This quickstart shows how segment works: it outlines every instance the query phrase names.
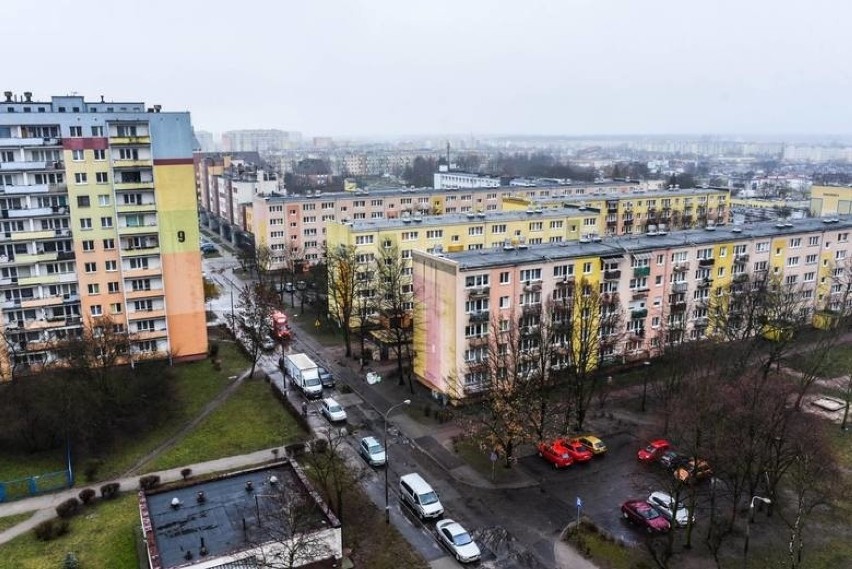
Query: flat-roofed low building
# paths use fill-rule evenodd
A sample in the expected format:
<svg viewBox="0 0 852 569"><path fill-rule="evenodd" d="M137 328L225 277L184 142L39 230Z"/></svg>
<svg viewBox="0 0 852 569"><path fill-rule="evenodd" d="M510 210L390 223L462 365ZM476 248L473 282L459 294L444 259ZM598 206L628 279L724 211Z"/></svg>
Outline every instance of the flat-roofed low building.
<svg viewBox="0 0 852 569"><path fill-rule="evenodd" d="M319 569L338 567L342 556L341 524L316 491L296 462L282 462L253 469L222 475L215 479L145 492L139 491L139 510L149 569L246 569L268 567L300 567Z"/></svg>
<svg viewBox="0 0 852 569"><path fill-rule="evenodd" d="M852 214L852 187L848 186L823 186L815 185L811 187L811 193L810 208L812 215L824 217L838 215L847 215Z"/></svg>

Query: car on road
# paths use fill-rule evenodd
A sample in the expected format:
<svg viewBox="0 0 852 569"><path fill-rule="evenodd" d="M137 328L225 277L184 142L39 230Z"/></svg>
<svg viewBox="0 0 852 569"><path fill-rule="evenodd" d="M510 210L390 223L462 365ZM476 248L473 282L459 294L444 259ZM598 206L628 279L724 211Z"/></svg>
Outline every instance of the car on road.
<svg viewBox="0 0 852 569"><path fill-rule="evenodd" d="M556 440L551 442L545 442L543 441L538 444L538 452L539 456L550 462L554 469L564 468L573 464L574 460L563 445L561 440Z"/></svg>
<svg viewBox="0 0 852 569"><path fill-rule="evenodd" d="M606 453L607 447L603 441L597 437L592 435L585 435L575 439L594 455L602 455Z"/></svg>
<svg viewBox="0 0 852 569"><path fill-rule="evenodd" d="M563 439L562 444L566 451L570 455L574 462L588 462L594 457L593 453L587 449L584 445L577 440L564 441Z"/></svg>
<svg viewBox="0 0 852 569"><path fill-rule="evenodd" d="M212 242L202 242L200 245L200 251L204 254L211 254L216 252L217 250L215 246Z"/></svg>
<svg viewBox="0 0 852 569"><path fill-rule="evenodd" d="M682 501L675 501L674 497L665 492L658 491L650 494L647 501L655 508L669 521L672 526L681 527L686 526L689 520L689 513Z"/></svg>
<svg viewBox="0 0 852 569"><path fill-rule="evenodd" d="M685 465L681 466L674 470L674 477L678 480L684 483L689 484L698 483L713 476L712 470L707 461L699 459L690 459Z"/></svg>
<svg viewBox="0 0 852 569"><path fill-rule="evenodd" d="M637 454L637 459L641 462L649 463L657 461L667 451L671 448L670 442L664 439L657 439L649 442L647 446L639 450Z"/></svg>
<svg viewBox="0 0 852 569"><path fill-rule="evenodd" d="M689 459L688 457L670 449L662 454L659 458L659 463L669 470L673 471L688 463Z"/></svg>
<svg viewBox="0 0 852 569"><path fill-rule="evenodd" d="M669 531L671 527L670 523L659 511L646 501L642 500L630 500L623 503L621 507L622 517L626 520L631 522L643 528L650 533L663 533Z"/></svg>
<svg viewBox="0 0 852 569"><path fill-rule="evenodd" d="M322 367L318 367L318 373L323 387L330 388L335 388L335 381L334 377L326 368Z"/></svg>
<svg viewBox="0 0 852 569"><path fill-rule="evenodd" d="M265 351L271 351L275 349L276 345L275 340L268 336L261 339L261 348Z"/></svg>
<svg viewBox="0 0 852 569"><path fill-rule="evenodd" d="M467 531L457 522L451 519L445 519L436 524L436 534L439 542L461 563L470 563L479 560L481 556L480 549Z"/></svg>
<svg viewBox="0 0 852 569"><path fill-rule="evenodd" d="M338 402L332 398L323 398L320 404L322 414L331 422L342 422L347 420L347 416L346 412Z"/></svg>
<svg viewBox="0 0 852 569"><path fill-rule="evenodd" d="M359 446L359 453L371 466L380 466L386 464L387 456L383 446L374 436L368 436L360 439Z"/></svg>

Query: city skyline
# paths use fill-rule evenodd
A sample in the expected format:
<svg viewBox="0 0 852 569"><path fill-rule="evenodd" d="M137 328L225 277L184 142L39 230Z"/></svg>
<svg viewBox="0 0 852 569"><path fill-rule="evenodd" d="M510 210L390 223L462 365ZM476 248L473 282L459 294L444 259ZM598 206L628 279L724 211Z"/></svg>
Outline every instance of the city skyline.
<svg viewBox="0 0 852 569"><path fill-rule="evenodd" d="M219 1L205 3L203 8L154 0L142 11L117 5L89 11L77 3L58 2L49 20L34 5L9 6L9 42L27 47L28 58L16 58L6 66L4 90L34 92L36 100L64 92L116 100L139 98L170 111L191 110L194 128L216 132L238 129L277 128L315 135L358 137L462 134L483 135L680 135L750 133L756 136L807 134L842 137L852 133L852 116L846 111L844 98L852 79L842 56L852 50L852 41L842 28L852 8L825 0L805 4L756 0L745 5L727 0L697 7L666 0L649 5L619 0L603 4L581 1L563 3L433 2L403 11L389 1L269 4L249 1L235 14ZM38 39L62 37L77 29L71 50L84 59L97 52L97 66L55 66L48 75L32 61L51 61L57 42ZM158 65L142 69L132 66L132 52L121 43L136 29L148 37L144 54ZM116 49L101 50L105 41Z"/></svg>

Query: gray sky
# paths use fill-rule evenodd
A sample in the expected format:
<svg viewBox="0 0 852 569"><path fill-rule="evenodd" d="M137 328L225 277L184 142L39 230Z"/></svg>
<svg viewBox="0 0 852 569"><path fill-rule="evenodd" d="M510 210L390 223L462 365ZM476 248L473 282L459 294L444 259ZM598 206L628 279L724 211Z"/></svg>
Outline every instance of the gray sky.
<svg viewBox="0 0 852 569"><path fill-rule="evenodd" d="M195 128L218 131L239 128L284 128L315 135L484 134L781 133L852 134L852 3L841 0L434 0L422 3L409 0L203 0L149 0L125 2L47 0L47 2L4 2L0 42L8 50L2 66L0 90L33 91L37 99L75 91L89 98L129 99L162 104L166 110L191 110Z"/></svg>

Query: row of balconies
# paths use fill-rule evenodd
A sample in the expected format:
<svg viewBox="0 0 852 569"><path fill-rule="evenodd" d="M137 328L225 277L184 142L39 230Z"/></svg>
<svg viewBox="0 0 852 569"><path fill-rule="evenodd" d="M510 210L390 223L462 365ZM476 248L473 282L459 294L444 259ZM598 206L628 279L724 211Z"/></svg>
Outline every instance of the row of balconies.
<svg viewBox="0 0 852 569"><path fill-rule="evenodd" d="M11 137L9 138L0 138L0 147L6 148L29 147L60 146L61 144L61 138L56 137L46 138L31 138Z"/></svg>

